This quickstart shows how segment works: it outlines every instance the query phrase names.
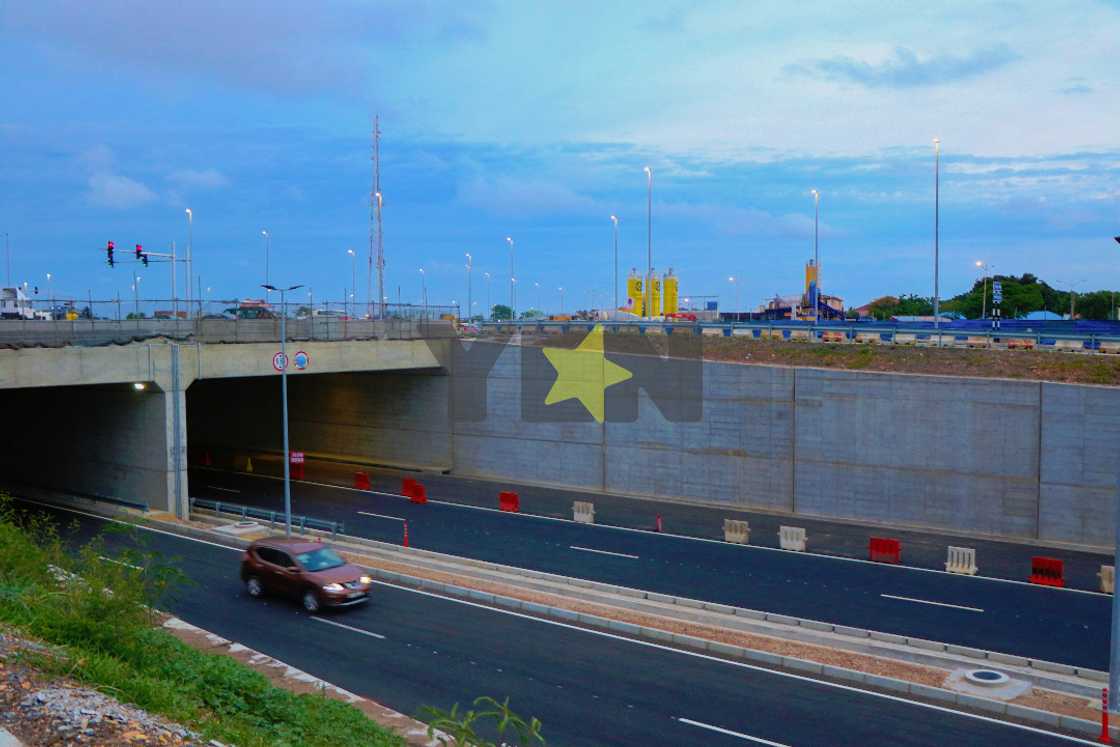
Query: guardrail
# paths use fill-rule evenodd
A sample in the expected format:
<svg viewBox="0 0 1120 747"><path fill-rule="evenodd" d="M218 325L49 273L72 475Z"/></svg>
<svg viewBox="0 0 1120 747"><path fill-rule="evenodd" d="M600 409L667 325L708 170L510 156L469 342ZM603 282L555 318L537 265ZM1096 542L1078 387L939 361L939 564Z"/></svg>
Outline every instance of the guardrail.
<svg viewBox="0 0 1120 747"><path fill-rule="evenodd" d="M197 305L189 312L166 301L139 301L131 312L116 302L81 302L74 308L51 305L48 313L35 304L32 311L52 318L21 318L12 314L0 320L0 347L124 344L158 337L212 343L274 342L280 338L281 309L279 304L236 310L237 302L211 302ZM374 318L356 318L364 310L337 304L320 304L313 309L305 304L287 303L286 334L290 340L330 341L374 339L416 339L454 336L454 324L442 317L457 317L458 307L386 304L384 309L374 309Z"/></svg>
<svg viewBox="0 0 1120 747"><path fill-rule="evenodd" d="M267 520L271 528L275 528L278 523L282 525L284 521L285 515L282 511L270 511L240 504L191 497L190 504L192 511L196 508L211 511L218 514L227 514L237 516L243 519L251 519ZM329 531L333 537L343 533L345 528L344 522L337 522L318 519L302 515L292 515L292 527L298 527L300 533L306 533L306 529L316 529L322 531Z"/></svg>
<svg viewBox="0 0 1120 747"><path fill-rule="evenodd" d="M1047 350L1054 351L1120 354L1120 326L1105 333L1025 328L978 329L974 327L893 326L863 323L857 324L826 323L817 325L799 322L707 322L640 320L523 320L481 322L480 331L506 335L515 331L558 332L589 331L599 324L607 331L643 334L685 334L839 344L896 345L927 347Z"/></svg>

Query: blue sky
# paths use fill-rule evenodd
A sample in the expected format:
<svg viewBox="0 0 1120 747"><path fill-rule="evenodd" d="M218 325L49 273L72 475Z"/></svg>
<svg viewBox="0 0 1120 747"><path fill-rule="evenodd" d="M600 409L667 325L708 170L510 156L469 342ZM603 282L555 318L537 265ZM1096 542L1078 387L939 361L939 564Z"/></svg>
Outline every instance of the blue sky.
<svg viewBox="0 0 1120 747"><path fill-rule="evenodd" d="M195 268L214 298L253 295L263 276L262 227L273 232L272 279L311 286L317 298L339 298L352 281L348 247L367 252L371 118L381 113L387 295L417 302L424 265L432 302L466 301L465 251L474 255L476 303L485 305L483 271L493 274L492 302L508 298L508 234L516 241L520 302L556 310L563 285L569 310L610 288L611 212L621 217L621 266L645 265L645 164L654 168L654 266L680 274L683 294L734 297L726 276L738 276L743 306L799 289L801 265L812 251L812 187L821 190L822 285L855 306L888 292L932 293L933 136L942 138L942 296L967 288L980 258L1006 273L1030 272L1077 290L1120 287L1120 189L1119 2L882 3L432 2L293 2L94 3L16 0L0 5L0 231L10 233L14 280L42 281L52 271L58 295L129 296L129 267L106 268L104 241L159 249L187 242L185 206L193 209ZM142 287L167 288L166 271L151 267Z"/></svg>

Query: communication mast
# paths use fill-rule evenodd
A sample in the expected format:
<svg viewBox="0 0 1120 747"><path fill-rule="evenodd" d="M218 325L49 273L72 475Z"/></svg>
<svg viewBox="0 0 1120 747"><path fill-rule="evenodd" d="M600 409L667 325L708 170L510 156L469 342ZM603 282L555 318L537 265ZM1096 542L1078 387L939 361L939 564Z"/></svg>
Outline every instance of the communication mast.
<svg viewBox="0 0 1120 747"><path fill-rule="evenodd" d="M379 152L379 115L375 115L372 137L372 147L373 177L370 196L370 221L369 252L367 274L367 299L369 303L369 313L372 319L375 309L372 293L372 271L376 260L377 274L377 300L378 318L384 318L384 260L382 234L382 197L380 185Z"/></svg>

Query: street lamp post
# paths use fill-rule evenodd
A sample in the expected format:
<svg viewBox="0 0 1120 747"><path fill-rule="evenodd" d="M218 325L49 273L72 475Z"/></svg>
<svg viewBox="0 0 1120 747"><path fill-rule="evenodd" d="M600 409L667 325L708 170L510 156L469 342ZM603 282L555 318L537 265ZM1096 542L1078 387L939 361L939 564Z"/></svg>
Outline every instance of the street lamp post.
<svg viewBox="0 0 1120 747"><path fill-rule="evenodd" d="M187 305L188 317L192 306L193 266L193 212L191 208L186 208L185 211L188 223L188 239L186 265L187 275L187 295L186 299Z"/></svg>
<svg viewBox="0 0 1120 747"><path fill-rule="evenodd" d="M11 274L11 259L9 239L9 232L4 232L5 243L6 265L6 283L8 287L12 287Z"/></svg>
<svg viewBox="0 0 1120 747"><path fill-rule="evenodd" d="M467 318L469 322L472 313L472 281L473 259L471 253L466 253L465 255L467 262L466 266L467 278Z"/></svg>
<svg viewBox="0 0 1120 747"><path fill-rule="evenodd" d="M263 287L269 292L270 274L270 255L271 235L270 231L266 229L261 229L261 236L265 239L266 247L266 282Z"/></svg>
<svg viewBox="0 0 1120 747"><path fill-rule="evenodd" d="M940 138L934 138L933 142L935 149L935 220L934 243L934 293L933 306L935 326L937 332L938 343L939 348L941 344L939 306L939 174L940 152Z"/></svg>
<svg viewBox="0 0 1120 747"><path fill-rule="evenodd" d="M490 286L491 274L488 272L484 272L484 278L486 282L486 299L487 307L486 311L488 316L492 315L492 311L490 291Z"/></svg>
<svg viewBox="0 0 1120 747"><path fill-rule="evenodd" d="M610 217L613 226L614 252L613 282L614 314L619 310L618 290L619 286L618 269L618 254L619 232L619 220L617 216L612 214Z"/></svg>
<svg viewBox="0 0 1120 747"><path fill-rule="evenodd" d="M427 315L427 304L426 273L422 266L419 271L421 277L422 287L422 296L421 300L423 309L422 315L425 319Z"/></svg>
<svg viewBox="0 0 1120 747"><path fill-rule="evenodd" d="M644 310L647 317L653 317L653 257L653 169L647 166L642 169L645 173L645 299Z"/></svg>
<svg viewBox="0 0 1120 747"><path fill-rule="evenodd" d="M356 262L357 256L355 250L352 248L347 248L347 254L352 258L352 280L350 298L356 297ZM349 307L346 312L348 316L352 316Z"/></svg>
<svg viewBox="0 0 1120 747"><path fill-rule="evenodd" d="M983 276L982 303L982 313L981 320L986 319L986 305L988 278L992 265L978 260L975 263L976 267L982 270Z"/></svg>
<svg viewBox="0 0 1120 747"><path fill-rule="evenodd" d="M50 316L52 321L54 320L54 303L53 294L52 273L48 272L46 275L48 286L48 299Z"/></svg>
<svg viewBox="0 0 1120 747"><path fill-rule="evenodd" d="M560 314L562 315L564 312L564 294L565 290L563 287L559 287L558 289L560 301Z"/></svg>
<svg viewBox="0 0 1120 747"><path fill-rule="evenodd" d="M738 320L739 308L739 287L735 276L729 276L728 280L733 286L735 290L735 307L736 321Z"/></svg>
<svg viewBox="0 0 1120 747"><path fill-rule="evenodd" d="M543 312L543 307L541 298L540 287L540 283L534 280L534 288L536 291L536 308L538 312Z"/></svg>
<svg viewBox="0 0 1120 747"><path fill-rule="evenodd" d="M819 314L821 290L821 271L819 259L819 206L820 194L818 190L814 188L810 191L814 199L815 214L814 221L814 262L815 284L815 296L813 300L814 306L814 324L819 324Z"/></svg>
<svg viewBox="0 0 1120 747"><path fill-rule="evenodd" d="M515 308L516 304L515 295L515 271L514 248L514 242L512 238L507 235L506 240L509 247L510 255L510 299L511 321L516 319L516 315Z"/></svg>
<svg viewBox="0 0 1120 747"><path fill-rule="evenodd" d="M281 314L280 335L280 355L282 360L281 375L282 403L283 464L284 490L285 535L290 537L292 525L291 512L290 471L289 456L288 411L287 378L288 360L286 354L286 315L285 296L286 292L298 289L303 285L294 285L287 288L276 288L267 283L262 286L267 291L279 291L281 295L280 310Z"/></svg>

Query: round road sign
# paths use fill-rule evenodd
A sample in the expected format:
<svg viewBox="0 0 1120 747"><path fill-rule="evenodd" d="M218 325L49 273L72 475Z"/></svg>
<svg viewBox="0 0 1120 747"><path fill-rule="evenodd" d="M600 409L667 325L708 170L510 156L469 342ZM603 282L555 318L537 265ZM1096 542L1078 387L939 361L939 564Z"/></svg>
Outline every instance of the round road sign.
<svg viewBox="0 0 1120 747"><path fill-rule="evenodd" d="M278 351L274 355L272 361L273 366L276 371L281 372L287 367L288 363L286 354Z"/></svg>
<svg viewBox="0 0 1120 747"><path fill-rule="evenodd" d="M293 355L293 361L296 368L300 370L306 369L309 365L311 360L309 354L304 351L300 350Z"/></svg>

